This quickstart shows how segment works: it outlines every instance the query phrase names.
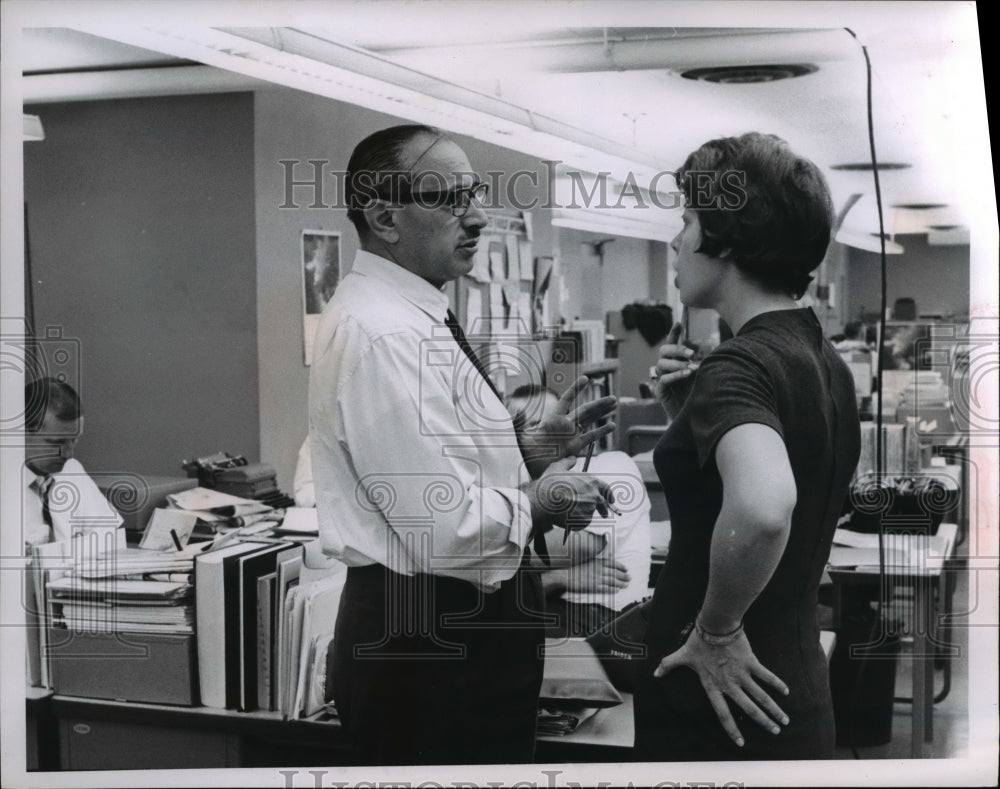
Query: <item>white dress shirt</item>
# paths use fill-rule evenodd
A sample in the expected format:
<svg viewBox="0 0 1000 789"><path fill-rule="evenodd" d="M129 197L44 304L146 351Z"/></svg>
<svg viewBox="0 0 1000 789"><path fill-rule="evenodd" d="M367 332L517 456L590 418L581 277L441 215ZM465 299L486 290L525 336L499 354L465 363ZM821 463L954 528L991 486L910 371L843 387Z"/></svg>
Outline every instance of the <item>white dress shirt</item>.
<svg viewBox="0 0 1000 789"><path fill-rule="evenodd" d="M445 293L397 264L360 250L351 271L345 276L321 316L314 342L309 395L310 445L320 536L325 551L352 567L377 563L403 574L422 572L461 578L489 591L518 570L531 528L530 504L521 487L530 479L519 450L510 415L472 366L444 323L449 304Z"/></svg>
<svg viewBox="0 0 1000 789"><path fill-rule="evenodd" d="M108 501L79 461L71 457L64 464L61 470L52 474L48 479L51 527L45 521L43 514L43 485L46 479L34 473L27 465L23 466L22 520L25 545L32 545L68 539L75 534L107 530L115 534L114 540L124 543L124 532L118 533L123 523L122 517Z"/></svg>
<svg viewBox="0 0 1000 789"><path fill-rule="evenodd" d="M614 593L601 593L566 592L561 596L568 601L578 603L595 603L619 611L631 603L639 601L650 594L649 583L651 552L650 503L640 470L633 459L624 452L612 451L596 454L592 457L588 472L608 483L614 492L616 505L622 512L621 517L611 513L606 520L597 513L585 530L606 537L606 546L599 556L624 564L631 580L626 586ZM563 533L562 529L555 529L546 536L552 547L551 552L557 552ZM583 459L578 459L573 471L582 471Z"/></svg>
<svg viewBox="0 0 1000 789"><path fill-rule="evenodd" d="M293 496L296 506L307 508L316 506L312 469L311 450L308 435L300 447L298 454L293 480Z"/></svg>

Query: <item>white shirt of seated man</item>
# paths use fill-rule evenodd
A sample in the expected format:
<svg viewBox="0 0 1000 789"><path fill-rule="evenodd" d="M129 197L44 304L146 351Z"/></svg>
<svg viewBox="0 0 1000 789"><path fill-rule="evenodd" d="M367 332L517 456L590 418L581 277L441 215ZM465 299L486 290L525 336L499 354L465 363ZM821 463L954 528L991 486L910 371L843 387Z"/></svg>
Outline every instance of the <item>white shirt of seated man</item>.
<svg viewBox="0 0 1000 789"><path fill-rule="evenodd" d="M83 431L83 416L62 421L49 409L37 430L25 432L25 463L23 467L22 527L26 546L68 539L88 526L90 530L104 528L115 533L114 539L124 548L124 532L119 529L124 520L107 500L79 461L73 457L77 442Z"/></svg>
<svg viewBox="0 0 1000 789"><path fill-rule="evenodd" d="M297 507L316 507L316 502L312 469L310 443L308 435L300 447L293 480L293 497Z"/></svg>
<svg viewBox="0 0 1000 789"><path fill-rule="evenodd" d="M546 534L546 542L553 569L541 574L546 594L562 593L562 598L569 602L589 604L595 603L617 611L648 596L651 554L650 504L640 470L632 458L622 451L599 452L596 447L587 472L611 484L616 504L622 515L611 512L606 519L596 513L586 529L571 532L566 539L564 529L556 527ZM558 395L549 390L528 387L516 390L508 399L507 406L512 415L523 414L524 429L529 429L542 420L558 401ZM585 458L579 457L573 471L582 471Z"/></svg>

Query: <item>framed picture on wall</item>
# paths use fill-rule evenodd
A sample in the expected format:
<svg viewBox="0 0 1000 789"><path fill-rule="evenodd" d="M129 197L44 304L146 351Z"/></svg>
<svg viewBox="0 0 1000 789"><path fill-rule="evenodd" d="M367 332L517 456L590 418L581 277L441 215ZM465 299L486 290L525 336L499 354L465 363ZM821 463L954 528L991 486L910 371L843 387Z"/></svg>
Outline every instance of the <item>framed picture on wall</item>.
<svg viewBox="0 0 1000 789"><path fill-rule="evenodd" d="M340 233L318 230L303 230L301 236L301 264L303 292L304 361L307 366L311 364L313 340L320 314L333 295L340 280L341 269L340 260Z"/></svg>

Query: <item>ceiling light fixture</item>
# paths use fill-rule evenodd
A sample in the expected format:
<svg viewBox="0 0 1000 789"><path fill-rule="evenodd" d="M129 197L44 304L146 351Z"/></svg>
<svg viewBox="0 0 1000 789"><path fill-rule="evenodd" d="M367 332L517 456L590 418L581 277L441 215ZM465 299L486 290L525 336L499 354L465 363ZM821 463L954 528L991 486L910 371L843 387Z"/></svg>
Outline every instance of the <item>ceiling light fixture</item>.
<svg viewBox="0 0 1000 789"><path fill-rule="evenodd" d="M831 165L830 169L837 171L852 172L870 172L874 169L872 163L870 162L864 162L846 163ZM898 162L879 162L877 168L879 172L903 170L911 167L911 164Z"/></svg>
<svg viewBox="0 0 1000 789"><path fill-rule="evenodd" d="M764 65L750 65L718 66L692 69L682 72L681 76L687 79L722 84L751 84L768 83L802 76L816 72L819 66L811 64L768 64Z"/></svg>
<svg viewBox="0 0 1000 789"><path fill-rule="evenodd" d="M623 237L659 241L668 244L676 233L676 228L669 226L665 223L659 223L635 221L608 211L600 211L577 209L553 208L551 223L554 227L568 228L603 234L610 234Z"/></svg>
<svg viewBox="0 0 1000 789"><path fill-rule="evenodd" d="M875 253L880 253L882 249L882 243L878 234L859 233L842 228L836 232L834 240L843 245L862 250ZM884 241L886 254L903 254L906 249L900 244L887 238Z"/></svg>

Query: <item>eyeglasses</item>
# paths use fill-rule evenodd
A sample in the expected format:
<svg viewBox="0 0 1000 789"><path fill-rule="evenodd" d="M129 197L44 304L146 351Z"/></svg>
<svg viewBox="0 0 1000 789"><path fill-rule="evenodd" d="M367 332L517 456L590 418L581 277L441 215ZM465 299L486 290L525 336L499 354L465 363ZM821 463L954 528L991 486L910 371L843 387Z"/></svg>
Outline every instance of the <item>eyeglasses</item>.
<svg viewBox="0 0 1000 789"><path fill-rule="evenodd" d="M489 190L489 183L483 182L469 187L461 187L443 191L424 191L414 192L401 200L401 202L417 204L425 208L438 208L447 206L455 217L462 217L468 212L473 199L483 205Z"/></svg>

